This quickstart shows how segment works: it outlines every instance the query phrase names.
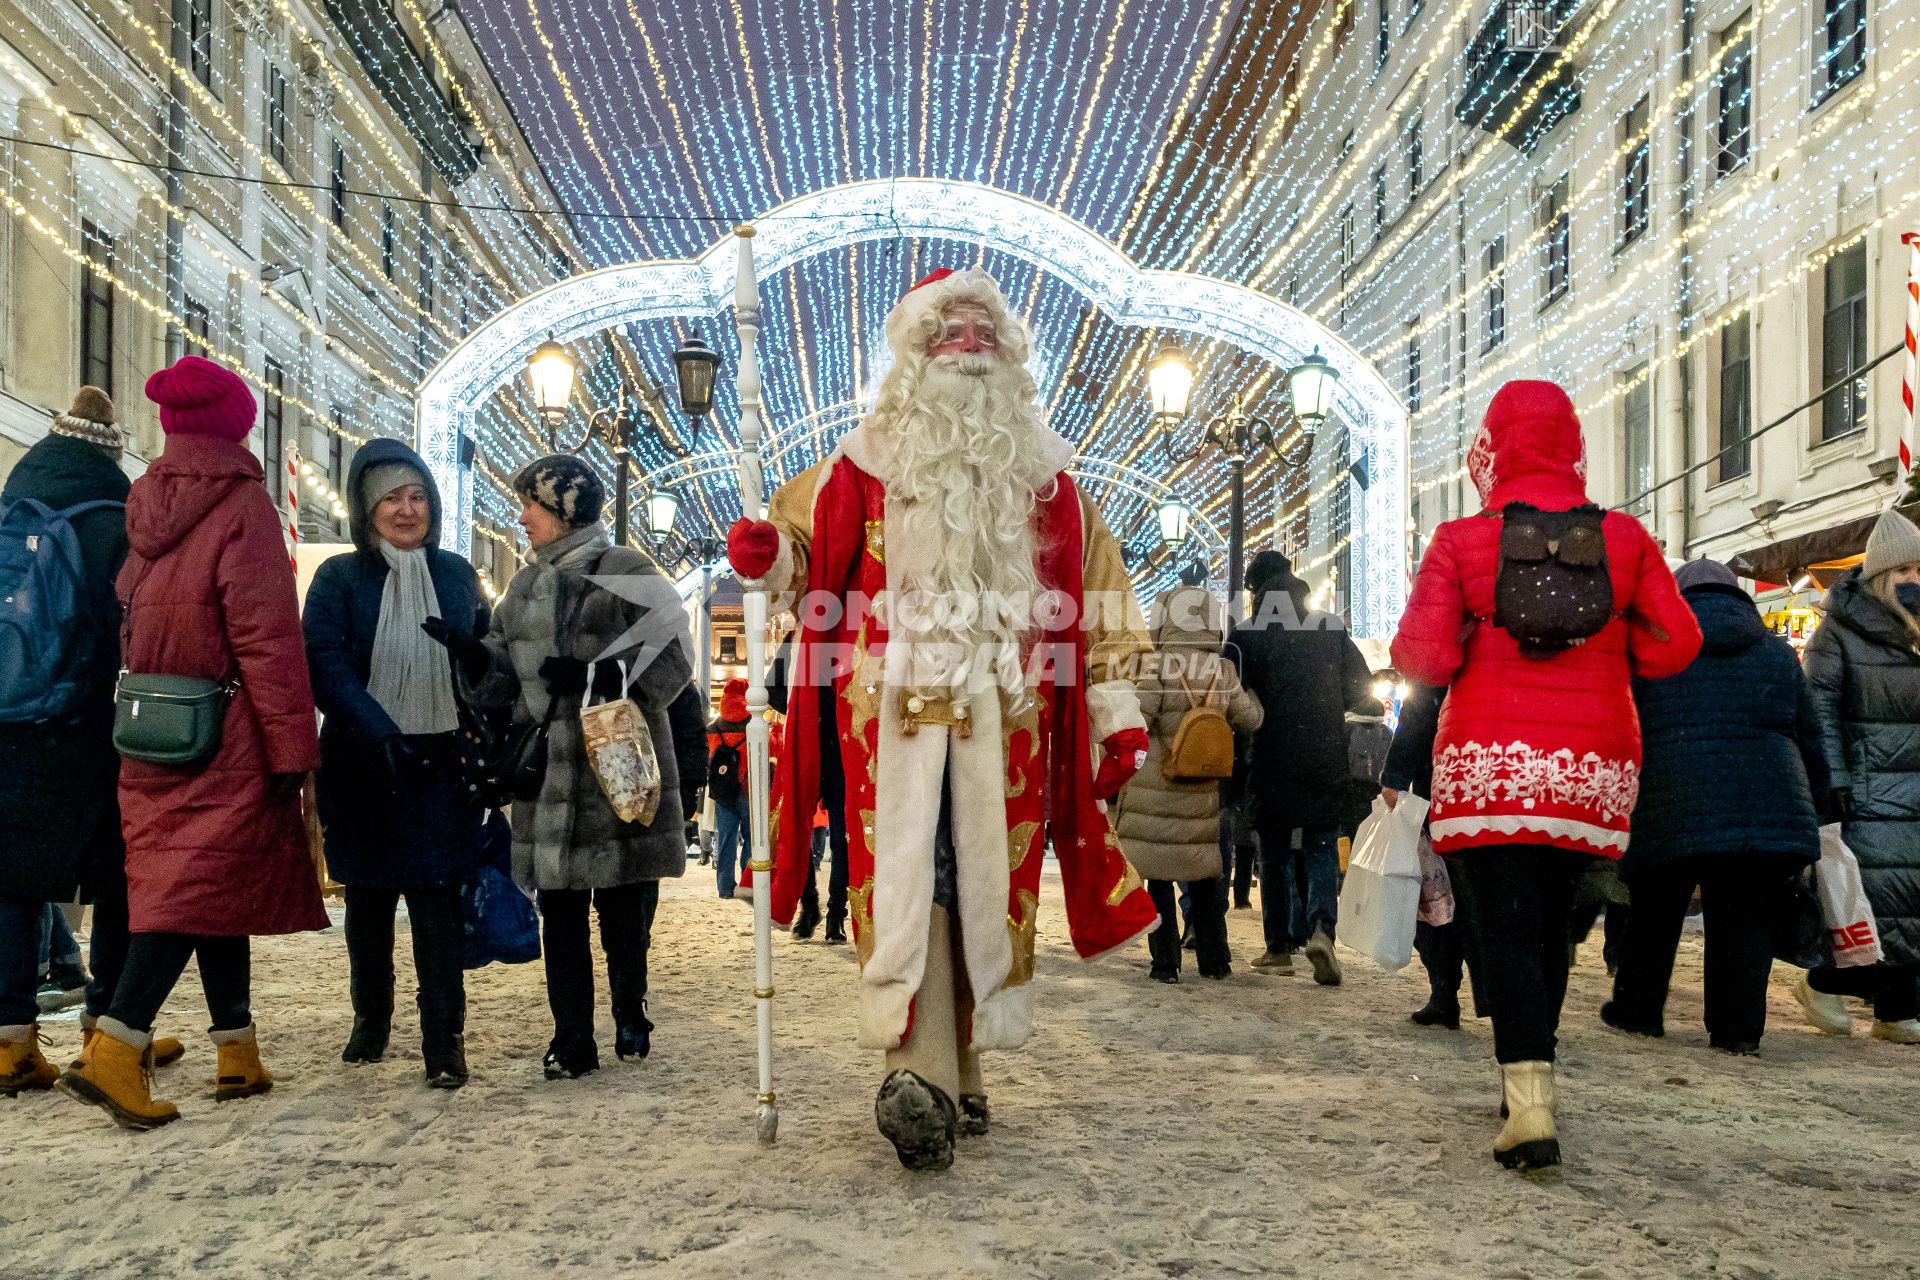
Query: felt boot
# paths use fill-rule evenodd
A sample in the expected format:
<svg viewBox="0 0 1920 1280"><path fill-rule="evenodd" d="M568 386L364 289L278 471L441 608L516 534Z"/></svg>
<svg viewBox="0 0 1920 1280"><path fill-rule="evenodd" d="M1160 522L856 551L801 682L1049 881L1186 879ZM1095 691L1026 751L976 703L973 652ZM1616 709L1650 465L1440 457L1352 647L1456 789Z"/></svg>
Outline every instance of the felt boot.
<svg viewBox="0 0 1920 1280"><path fill-rule="evenodd" d="M12 1098L22 1091L44 1091L52 1088L59 1076L59 1071L46 1061L39 1047L40 1041L38 1023L0 1027L0 1097Z"/></svg>
<svg viewBox="0 0 1920 1280"><path fill-rule="evenodd" d="M875 1100L875 1119L880 1131L892 1142L902 1166L914 1171L943 1170L952 1166L958 1119L957 1106L943 1090L912 1071L902 1069L893 1071L882 1084Z"/></svg>
<svg viewBox="0 0 1920 1280"><path fill-rule="evenodd" d="M151 1097L151 1034L134 1031L110 1017L101 1019L89 1050L91 1058L59 1076L58 1086L71 1097L105 1109L122 1128L138 1131L151 1130L178 1119L179 1111L171 1102Z"/></svg>
<svg viewBox="0 0 1920 1280"><path fill-rule="evenodd" d="M265 1093L271 1089L273 1081L260 1059L255 1026L251 1024L245 1028L228 1031L214 1031L209 1034L217 1049L215 1099L220 1101L236 1099Z"/></svg>
<svg viewBox="0 0 1920 1280"><path fill-rule="evenodd" d="M1503 1064L1502 1071L1507 1120L1494 1144L1494 1157L1505 1167L1524 1171L1559 1164L1560 1157L1554 1113L1554 1064L1545 1060Z"/></svg>

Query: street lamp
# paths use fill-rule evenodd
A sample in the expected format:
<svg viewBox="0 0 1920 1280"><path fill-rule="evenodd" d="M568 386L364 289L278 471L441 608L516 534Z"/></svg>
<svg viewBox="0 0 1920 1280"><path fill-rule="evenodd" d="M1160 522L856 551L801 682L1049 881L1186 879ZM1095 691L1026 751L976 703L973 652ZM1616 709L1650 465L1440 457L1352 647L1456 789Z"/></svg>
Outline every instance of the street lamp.
<svg viewBox="0 0 1920 1280"><path fill-rule="evenodd" d="M1177 552L1187 541L1190 535L1193 512L1188 504L1176 497L1170 495L1158 505L1158 514L1162 543L1171 552Z"/></svg>
<svg viewBox="0 0 1920 1280"><path fill-rule="evenodd" d="M577 368L567 352L550 331L547 338L527 360L527 369L538 411L548 426L550 442L554 428L567 412Z"/></svg>
<svg viewBox="0 0 1920 1280"><path fill-rule="evenodd" d="M705 344L696 330L673 354L682 410L694 422L696 433L699 420L713 408L716 376L720 360L719 355Z"/></svg>
<svg viewBox="0 0 1920 1280"><path fill-rule="evenodd" d="M1209 419L1192 446L1176 450L1173 438L1188 413L1193 379L1192 365L1178 348L1163 349L1148 370L1149 391L1161 435L1162 448L1170 463L1188 462L1209 442L1224 452L1230 471L1230 512L1228 580L1229 600L1237 606L1242 588L1245 526L1245 472L1248 459L1258 448L1271 449L1287 466L1301 466L1311 455L1315 431L1328 417L1338 376L1317 348L1287 375L1293 414L1299 426L1298 441L1281 437L1274 424L1247 412L1242 395L1235 394L1227 411ZM1169 503L1160 505L1164 539L1169 528Z"/></svg>
<svg viewBox="0 0 1920 1280"><path fill-rule="evenodd" d="M651 490L644 499L647 516L647 524L651 535L657 539L662 539L673 532L681 503L677 491L666 487L659 487Z"/></svg>

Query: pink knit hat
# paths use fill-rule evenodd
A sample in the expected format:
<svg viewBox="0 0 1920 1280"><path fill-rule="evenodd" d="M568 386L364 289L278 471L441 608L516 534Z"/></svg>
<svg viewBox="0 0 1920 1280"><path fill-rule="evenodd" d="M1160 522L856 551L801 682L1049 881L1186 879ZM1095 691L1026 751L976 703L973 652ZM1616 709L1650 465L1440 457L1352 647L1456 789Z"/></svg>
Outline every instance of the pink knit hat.
<svg viewBox="0 0 1920 1280"><path fill-rule="evenodd" d="M207 436L236 443L244 441L254 425L256 409L253 394L241 378L220 364L188 354L171 366L152 374L145 384L145 395L160 408L161 427L166 434Z"/></svg>

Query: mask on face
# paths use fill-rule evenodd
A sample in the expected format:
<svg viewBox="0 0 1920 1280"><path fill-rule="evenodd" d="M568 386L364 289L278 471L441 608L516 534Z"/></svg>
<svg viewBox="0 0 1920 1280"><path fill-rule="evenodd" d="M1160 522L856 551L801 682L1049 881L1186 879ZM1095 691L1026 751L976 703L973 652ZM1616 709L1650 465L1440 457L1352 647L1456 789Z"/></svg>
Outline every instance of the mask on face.
<svg viewBox="0 0 1920 1280"><path fill-rule="evenodd" d="M1894 594L1901 607L1910 613L1920 614L1920 583L1901 583L1894 586Z"/></svg>

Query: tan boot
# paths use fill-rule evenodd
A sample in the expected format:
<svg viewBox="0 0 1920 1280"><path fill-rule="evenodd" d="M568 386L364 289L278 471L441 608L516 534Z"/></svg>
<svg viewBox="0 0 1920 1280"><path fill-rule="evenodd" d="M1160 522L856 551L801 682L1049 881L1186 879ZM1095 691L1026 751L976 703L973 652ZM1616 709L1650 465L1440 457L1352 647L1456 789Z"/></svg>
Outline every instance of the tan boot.
<svg viewBox="0 0 1920 1280"><path fill-rule="evenodd" d="M12 1098L22 1091L44 1091L52 1088L60 1073L41 1055L38 1023L32 1023L16 1026L0 1027L0 1097Z"/></svg>
<svg viewBox="0 0 1920 1280"><path fill-rule="evenodd" d="M255 1025L243 1029L211 1032L210 1036L217 1048L216 1086L214 1096L216 1100L229 1100L266 1093L272 1086L272 1078L261 1062L258 1050Z"/></svg>
<svg viewBox="0 0 1920 1280"><path fill-rule="evenodd" d="M151 1035L134 1031L111 1018L102 1018L87 1051L91 1056L59 1076L58 1086L72 1097L107 1110L121 1127L138 1131L155 1129L179 1118L179 1111L172 1103L151 1097Z"/></svg>
<svg viewBox="0 0 1920 1280"><path fill-rule="evenodd" d="M184 1057L184 1045L179 1039L170 1037L156 1037L151 1040L154 1068L170 1066ZM83 1045L80 1053L70 1065L70 1069L77 1070L89 1061L93 1042L98 1034L96 1018L83 1014L80 1019L83 1032Z"/></svg>
<svg viewBox="0 0 1920 1280"><path fill-rule="evenodd" d="M1505 1167L1524 1171L1559 1164L1560 1158L1555 1122L1554 1064L1545 1060L1503 1064L1503 1087L1507 1119L1494 1145L1494 1157Z"/></svg>

